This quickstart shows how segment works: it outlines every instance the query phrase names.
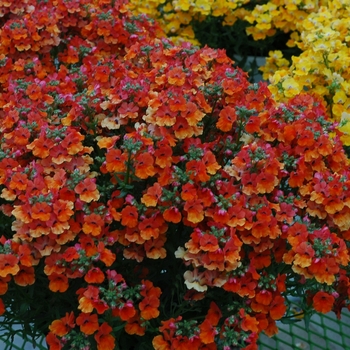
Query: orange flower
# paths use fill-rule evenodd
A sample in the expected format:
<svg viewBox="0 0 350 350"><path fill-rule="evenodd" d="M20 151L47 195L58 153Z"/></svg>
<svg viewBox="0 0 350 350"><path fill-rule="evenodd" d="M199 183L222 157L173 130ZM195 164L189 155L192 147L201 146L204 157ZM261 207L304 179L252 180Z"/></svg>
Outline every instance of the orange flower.
<svg viewBox="0 0 350 350"><path fill-rule="evenodd" d="M262 172L256 176L256 187L259 193L262 194L268 193L272 192L279 182L278 178L272 174L266 172Z"/></svg>
<svg viewBox="0 0 350 350"><path fill-rule="evenodd" d="M91 215L86 215L84 218L84 223L82 229L85 234L91 234L92 236L96 236L100 235L105 225L105 223L103 219L100 215L93 213L89 214Z"/></svg>
<svg viewBox="0 0 350 350"><path fill-rule="evenodd" d="M136 157L135 162L135 175L141 179L145 179L149 177L154 175L156 172L153 165L154 163L154 159L152 155L148 153L141 153Z"/></svg>
<svg viewBox="0 0 350 350"><path fill-rule="evenodd" d="M207 174L207 170L206 165L203 160L205 160L204 159L200 161L194 160L187 162L186 167L186 172L190 175L190 179L193 180L200 182L206 182L210 180L210 176Z"/></svg>
<svg viewBox="0 0 350 350"><path fill-rule="evenodd" d="M205 344L209 344L214 342L215 336L218 332L215 326L211 324L211 322L207 319L205 319L202 324L199 325L199 329L200 331L199 336L201 341Z"/></svg>
<svg viewBox="0 0 350 350"><path fill-rule="evenodd" d="M145 206L150 207L154 207L157 205L158 201L161 197L162 193L162 188L157 181L153 186L149 187L148 186L147 192L142 196L141 201Z"/></svg>
<svg viewBox="0 0 350 350"><path fill-rule="evenodd" d="M316 311L323 313L327 313L331 311L333 307L335 300L335 298L331 295L325 292L321 291L318 291L314 296L312 300L313 302L313 306Z"/></svg>
<svg viewBox="0 0 350 350"><path fill-rule="evenodd" d="M27 87L26 92L26 93L30 99L35 101L36 100L40 100L38 99L42 98L42 94L40 85L35 84L31 84Z"/></svg>
<svg viewBox="0 0 350 350"><path fill-rule="evenodd" d="M140 317L137 313L134 317L128 320L126 325L125 326L125 332L131 335L135 335L142 336L145 334L145 327L141 326L141 322Z"/></svg>
<svg viewBox="0 0 350 350"><path fill-rule="evenodd" d="M33 155L40 158L44 159L48 157L50 153L50 149L53 148L54 144L52 140L49 139L39 138L33 141L33 142L26 146L28 149L32 150Z"/></svg>
<svg viewBox="0 0 350 350"><path fill-rule="evenodd" d="M80 313L78 317L76 319L76 324L80 327L80 331L88 335L92 334L99 329L98 316L97 314L85 313Z"/></svg>
<svg viewBox="0 0 350 350"><path fill-rule="evenodd" d="M127 154L123 153L120 149L109 149L106 155L106 168L108 172L125 172L126 170L126 166L127 158L128 160Z"/></svg>
<svg viewBox="0 0 350 350"><path fill-rule="evenodd" d="M158 317L160 312L159 312L158 308L160 304L160 301L157 295L150 295L146 297L139 303L139 308L141 312L140 314L143 319L148 320Z"/></svg>
<svg viewBox="0 0 350 350"><path fill-rule="evenodd" d="M172 148L171 148L166 140L161 141L157 143L157 148L154 153L155 159L155 163L160 167L163 169L172 165Z"/></svg>
<svg viewBox="0 0 350 350"><path fill-rule="evenodd" d="M220 111L219 116L218 122L216 123L216 127L221 130L221 131L226 132L230 131L232 129L233 125L237 118L235 109L229 106L226 106Z"/></svg>
<svg viewBox="0 0 350 350"><path fill-rule="evenodd" d="M222 317L222 313L220 309L215 302L211 302L210 305L210 307L206 316L206 320L207 318L213 326L217 326L221 317Z"/></svg>
<svg viewBox="0 0 350 350"><path fill-rule="evenodd" d="M186 75L184 72L182 67L175 67L170 70L167 75L168 81L169 84L173 85L180 86L184 85L186 77Z"/></svg>
<svg viewBox="0 0 350 350"><path fill-rule="evenodd" d="M190 126L195 126L204 118L205 114L198 109L197 105L192 102L187 102L185 106L185 112L184 110L181 114L187 121Z"/></svg>
<svg viewBox="0 0 350 350"><path fill-rule="evenodd" d="M99 148L103 149L104 148L109 149L113 148L116 142L120 137L118 136L113 136L111 137L99 137L97 138L98 140L97 144Z"/></svg>
<svg viewBox="0 0 350 350"><path fill-rule="evenodd" d="M102 66L97 66L95 72L95 78L96 80L101 82L104 83L108 82L110 77L110 69L109 67L105 65L100 65Z"/></svg>
<svg viewBox="0 0 350 350"><path fill-rule="evenodd" d="M73 129L70 129L68 133L65 137L60 144L63 148L69 155L73 155L77 154L83 150L84 148L81 142L82 141L84 140L84 136L79 132Z"/></svg>
<svg viewBox="0 0 350 350"><path fill-rule="evenodd" d="M34 284L35 280L35 275L34 268L32 267L21 266L19 272L14 276L14 280L17 285L24 286L30 285Z"/></svg>
<svg viewBox="0 0 350 350"><path fill-rule="evenodd" d="M73 312L69 313L67 312L65 316L62 318L58 320L54 320L49 327L50 330L53 334L61 337L67 334L68 334L69 331L75 327L74 317L74 313Z"/></svg>
<svg viewBox="0 0 350 350"><path fill-rule="evenodd" d="M203 207L200 200L190 200L192 201L187 201L184 206L184 209L187 213L187 220L192 223L198 223L204 220L204 212Z"/></svg>
<svg viewBox="0 0 350 350"><path fill-rule="evenodd" d="M267 290L263 290L256 294L255 299L259 304L266 305L266 306L270 304L273 298L271 292Z"/></svg>
<svg viewBox="0 0 350 350"><path fill-rule="evenodd" d="M116 259L116 255L109 250L110 249L105 248L105 246L103 242L99 242L97 247L98 249L99 256L99 260L103 262L106 266L111 266L115 260Z"/></svg>
<svg viewBox="0 0 350 350"><path fill-rule="evenodd" d="M84 279L87 283L95 283L100 284L104 281L105 277L103 272L102 272L100 268L96 267L93 267L85 274Z"/></svg>
<svg viewBox="0 0 350 350"><path fill-rule="evenodd" d="M43 202L37 202L32 206L31 211L31 216L33 219L37 219L44 222L49 221L51 216L52 210L52 206L47 203Z"/></svg>
<svg viewBox="0 0 350 350"><path fill-rule="evenodd" d="M15 256L11 254L0 254L0 277L4 278L8 275L15 275L19 272L20 268L18 265L19 259Z"/></svg>
<svg viewBox="0 0 350 350"><path fill-rule="evenodd" d="M239 313L241 318L242 318L241 326L242 330L246 331L254 332L258 332L259 328L258 327L259 322L258 321L256 318L251 316L247 314L245 314L244 309L240 309Z"/></svg>
<svg viewBox="0 0 350 350"><path fill-rule="evenodd" d="M170 341L165 340L162 335L158 335L152 339L152 344L155 350L170 350L172 349L172 345Z"/></svg>
<svg viewBox="0 0 350 350"><path fill-rule="evenodd" d="M121 211L122 216L122 220L121 221L122 225L132 228L137 226L138 222L138 212L136 208L136 207L128 205Z"/></svg>
<svg viewBox="0 0 350 350"><path fill-rule="evenodd" d="M28 182L28 178L27 174L23 173L14 173L16 174L12 175L9 185L9 189L10 188L14 190L16 189L20 191L25 191L25 190L27 187Z"/></svg>
<svg viewBox="0 0 350 350"><path fill-rule="evenodd" d="M66 275L63 274L53 273L48 276L49 281L49 289L54 292L60 292L62 293L66 291L69 287L68 279Z"/></svg>
<svg viewBox="0 0 350 350"><path fill-rule="evenodd" d="M109 326L107 322L104 322L99 328L98 332L94 335L94 339L96 340L97 344L97 350L110 350L115 348L115 338L109 333L111 333L113 329Z"/></svg>
<svg viewBox="0 0 350 350"><path fill-rule="evenodd" d="M60 350L63 348L63 344L56 336L53 332L49 332L45 338L47 343L50 348L50 350Z"/></svg>
<svg viewBox="0 0 350 350"><path fill-rule="evenodd" d="M130 320L136 315L136 311L132 302L130 301L128 301L124 303L123 302L122 306L113 310L113 315L119 317L120 317L121 320L126 321Z"/></svg>
<svg viewBox="0 0 350 350"><path fill-rule="evenodd" d="M11 277L12 276L8 275L5 277L1 277L0 280L0 295L3 295L7 292L8 288L8 283L11 279Z"/></svg>
<svg viewBox="0 0 350 350"><path fill-rule="evenodd" d="M166 249L164 248L164 244L167 238L166 235L162 234L164 235L159 235L157 239L152 238L146 241L144 245L145 252L147 257L153 259L160 259L158 258L164 259L166 256Z"/></svg>
<svg viewBox="0 0 350 350"><path fill-rule="evenodd" d="M177 138L181 140L185 139L186 138L190 138L194 133L194 131L192 127L191 127L186 119L182 117L178 117L176 120L176 122L173 126L174 133Z"/></svg>
<svg viewBox="0 0 350 350"><path fill-rule="evenodd" d="M274 320L278 320L282 318L283 317L285 313L287 308L284 302L285 302L284 298L281 296L278 295L274 297L271 304L270 305L269 313L271 318Z"/></svg>
<svg viewBox="0 0 350 350"><path fill-rule="evenodd" d="M75 186L74 190L78 195L79 193L79 198L83 201L89 203L94 200L95 201L97 201L100 197L100 195L97 189L97 187L93 179L89 178L85 178L85 179Z"/></svg>
<svg viewBox="0 0 350 350"><path fill-rule="evenodd" d="M177 207L173 206L164 211L163 216L163 217L165 221L175 223L175 224L180 222L182 217L181 213Z"/></svg>

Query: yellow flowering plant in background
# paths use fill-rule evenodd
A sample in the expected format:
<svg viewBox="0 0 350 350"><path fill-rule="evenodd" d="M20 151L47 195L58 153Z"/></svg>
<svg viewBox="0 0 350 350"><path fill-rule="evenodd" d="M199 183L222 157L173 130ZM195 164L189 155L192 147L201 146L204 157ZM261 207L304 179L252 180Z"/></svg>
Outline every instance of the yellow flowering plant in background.
<svg viewBox="0 0 350 350"><path fill-rule="evenodd" d="M325 101L331 118L339 122L339 128L345 134L342 138L343 144L350 147L350 116L349 49L350 35L348 31L348 19L350 15L350 6L348 0L273 0L267 1L246 0L131 0L129 5L134 14L145 13L159 21L162 28L175 42L188 41L196 45L207 45L214 48L224 48L228 55L236 61L237 65L243 68L252 75L257 71L257 60L247 65L247 56L267 56L265 65L260 67L263 79L271 81L269 88L275 99L282 101L291 98L303 91L319 94Z"/></svg>
<svg viewBox="0 0 350 350"><path fill-rule="evenodd" d="M328 2L323 0L317 1L283 0L177 0L131 0L129 6L135 14L146 14L158 21L166 34L176 43L187 41L199 46L207 45L213 48L224 48L228 55L236 61L236 65L242 68L250 74L251 82L258 73L259 62L255 58L261 56L266 57L271 49L283 51L284 59L277 66L270 62L263 73L266 77L278 68L289 66L292 55L300 55L300 49L295 45L299 38L299 33L297 27L297 23L307 18L309 14L316 12L318 8Z"/></svg>
<svg viewBox="0 0 350 350"><path fill-rule="evenodd" d="M342 138L343 144L350 147L350 63L349 59L350 53L350 35L348 29L348 20L350 16L350 7L347 1L341 0L328 1L328 6L322 6L314 13L309 14L305 19L296 23L296 32L299 38L294 42L302 51L301 55L292 57L292 64L288 67L287 61L280 51L271 51L265 66L261 68L264 79L270 79L269 89L277 100L282 101L295 96L302 91L312 92L322 96L328 107L328 111L332 119L339 122L339 129L346 134Z"/></svg>

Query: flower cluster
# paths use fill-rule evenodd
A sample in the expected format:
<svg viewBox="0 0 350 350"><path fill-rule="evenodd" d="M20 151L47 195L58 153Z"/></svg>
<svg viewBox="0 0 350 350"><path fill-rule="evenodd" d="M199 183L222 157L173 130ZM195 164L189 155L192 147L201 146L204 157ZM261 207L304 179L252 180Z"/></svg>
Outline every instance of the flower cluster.
<svg viewBox="0 0 350 350"><path fill-rule="evenodd" d="M1 3L0 122L1 141L0 158L1 222L3 235L0 239L0 312L6 316L9 306L18 304L24 294L27 302L21 305L22 315L44 313L30 321L44 334L51 350L71 348L101 350L147 348L159 350L182 349L228 349L235 346L249 350L257 349L258 334L264 332L271 336L277 332L276 321L289 313L288 295L302 294L305 309L326 312L333 310L339 314L348 304L350 291L348 246L350 237L350 172L340 139L341 133L334 128L320 99L303 93L281 104L275 103L266 84L249 84L246 73L233 67L233 63L222 50L199 49L186 42L177 47L162 35L161 28L147 17L132 14L123 0L47 0Z"/></svg>
<svg viewBox="0 0 350 350"><path fill-rule="evenodd" d="M349 37L347 29L347 21L350 14L349 9L342 1L329 1L327 6L321 6L317 12L311 14L302 21L296 22L296 27L299 33L299 37L296 41L297 46L303 51L300 55L292 58L292 63L290 67L276 67L272 58L268 59L267 67L263 70L265 79L270 75L271 85L270 89L276 99L281 100L292 97L305 90L316 93L324 98L328 107L328 111L332 118L340 123L341 130L345 133L342 140L346 146L350 144L349 118L350 118L349 66L348 60L349 54ZM277 53L271 53L274 57Z"/></svg>

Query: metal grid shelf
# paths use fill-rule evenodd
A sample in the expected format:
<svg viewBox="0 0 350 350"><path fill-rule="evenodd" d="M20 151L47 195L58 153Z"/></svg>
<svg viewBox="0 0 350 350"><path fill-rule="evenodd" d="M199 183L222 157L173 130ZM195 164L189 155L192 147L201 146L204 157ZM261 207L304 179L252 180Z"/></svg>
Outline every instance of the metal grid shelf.
<svg viewBox="0 0 350 350"><path fill-rule="evenodd" d="M260 338L259 350L295 350L299 349L308 350L350 350L350 312L344 311L340 320L337 319L333 313L322 315L317 314L312 316L308 330L307 331L303 319L299 322L291 324L286 324L278 323L279 333L275 336L271 338L264 336Z"/></svg>
<svg viewBox="0 0 350 350"><path fill-rule="evenodd" d="M305 350L350 350L350 312L344 310L341 320L337 319L334 314L321 315L317 314L312 317L310 321L309 329L306 330L304 320L291 324L283 324L278 321L279 333L275 336L271 338L261 335L259 342L259 350L296 350L300 349ZM5 341L0 333L0 350L47 350L45 339L43 338L37 341L36 347L33 346L31 342L23 339L17 334L12 341Z"/></svg>

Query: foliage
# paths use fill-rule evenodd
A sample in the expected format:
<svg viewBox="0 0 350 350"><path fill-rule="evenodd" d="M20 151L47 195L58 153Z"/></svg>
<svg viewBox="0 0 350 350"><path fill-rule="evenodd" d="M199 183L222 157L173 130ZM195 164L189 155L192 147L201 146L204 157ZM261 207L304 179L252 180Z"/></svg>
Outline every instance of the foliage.
<svg viewBox="0 0 350 350"><path fill-rule="evenodd" d="M304 313L335 311L338 315L349 304L350 172L340 139L341 134L328 118L323 102L314 95L301 94L282 103L275 102L266 84L249 84L246 73L235 67L223 50L199 49L186 42L177 46L163 36L157 24L144 15L134 16L123 1L54 0L1 3L0 129L1 133L0 168L1 203L0 276L1 313L10 324L21 320L25 322L24 333L35 337L37 332L45 334L50 349L217 349L228 350L234 346L250 350L255 348L260 331L271 336L277 332L276 321L288 316L290 305L288 297L301 296Z"/></svg>

